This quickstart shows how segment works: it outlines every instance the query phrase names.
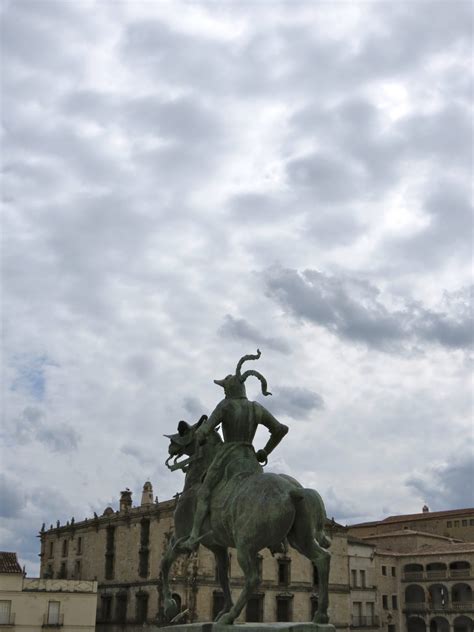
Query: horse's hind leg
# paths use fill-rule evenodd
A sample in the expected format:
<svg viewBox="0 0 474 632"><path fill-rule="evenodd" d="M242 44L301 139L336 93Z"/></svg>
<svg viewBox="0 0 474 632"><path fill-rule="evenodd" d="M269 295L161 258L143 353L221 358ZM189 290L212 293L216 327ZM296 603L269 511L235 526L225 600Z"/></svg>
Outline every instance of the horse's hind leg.
<svg viewBox="0 0 474 632"><path fill-rule="evenodd" d="M245 582L244 587L236 602L232 607L229 612L224 614L216 620L219 624L231 624L239 615L249 599L255 591L259 583L257 551L251 551L245 547L237 546L237 557L245 578Z"/></svg>
<svg viewBox="0 0 474 632"><path fill-rule="evenodd" d="M299 552L310 560L317 568L319 579L319 593L318 608L313 619L313 623L327 623L329 619L327 614L328 606L328 591L330 560L330 553L317 542L315 535L320 532L314 519L313 512L309 509L308 505L312 505L311 501L305 498L302 502L297 504L297 512L294 524L288 536L289 543ZM324 544L328 544L325 540Z"/></svg>
<svg viewBox="0 0 474 632"><path fill-rule="evenodd" d="M175 600L172 598L169 583L169 573L171 566L176 559L182 552L177 549L175 536L173 536L162 558L160 569L162 578L162 582L164 603L164 612L166 620L169 621L178 614L178 607Z"/></svg>
<svg viewBox="0 0 474 632"><path fill-rule="evenodd" d="M231 594L229 582L229 558L227 549L222 547L212 547L212 551L215 557L218 571L218 577L224 596L224 605L222 609L216 617L216 620L231 609L233 604Z"/></svg>

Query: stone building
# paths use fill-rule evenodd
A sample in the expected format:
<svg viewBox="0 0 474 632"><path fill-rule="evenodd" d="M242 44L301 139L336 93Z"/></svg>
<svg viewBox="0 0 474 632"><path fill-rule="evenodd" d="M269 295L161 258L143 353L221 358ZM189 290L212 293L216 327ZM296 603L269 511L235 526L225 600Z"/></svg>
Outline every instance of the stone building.
<svg viewBox="0 0 474 632"><path fill-rule="evenodd" d="M152 486L148 481L144 486L139 507L132 505L132 491L126 490L121 493L118 512L109 507L99 516L79 522L73 522L41 530L41 576L48 577L98 580L98 594L97 623L137 623L160 621L162 616L162 598L159 574L160 561L173 530L173 515L175 500L154 502ZM309 561L290 548L287 554L272 556L268 550L263 551L260 563L261 581L258 593L251 600L238 621L309 621L317 605L318 591L318 575ZM377 619L377 601L370 554L373 546L348 538L346 528L333 522L328 522L328 531L333 540L330 579L330 607L333 621L338 628L348 629L351 623L350 559L354 558L354 568L365 572L369 583L364 589L364 603L371 603L374 624ZM203 547L199 547L199 551L188 558L182 557L175 564L170 575L175 597L190 622L210 620L221 608L222 597L212 554ZM234 554L230 552L230 573L235 597L243 587L243 576ZM359 548L368 552L363 561L359 555Z"/></svg>
<svg viewBox="0 0 474 632"><path fill-rule="evenodd" d="M97 581L78 581L62 579L50 579L26 578L13 552L0 552L0 627L19 631L38 632L49 627L60 628L66 632L94 632L95 627L97 596Z"/></svg>
<svg viewBox="0 0 474 632"><path fill-rule="evenodd" d="M400 521L393 521L391 531L383 528L365 535L360 526L344 527L331 521L326 526L332 540L332 557L329 584L331 621L341 630L383 630L387 632L472 632L472 591L473 545L454 541L442 535L400 528ZM87 520L60 525L41 532L41 577L96 579L98 583L97 623L112 632L113 624L158 622L162 620L162 597L159 570L161 557L173 532L173 513L176 500L154 502L152 486L148 481L143 488L140 505L133 507L131 490L121 492L118 512L109 507L99 516ZM287 553L273 556L266 550L262 552L260 564L261 582L258 590L238 621L309 621L317 605L318 577L311 563L290 548ZM201 546L197 553L177 560L170 574L174 595L188 621L210 621L221 608L222 600L213 555ZM230 570L234 599L243 586L243 576L235 558L235 552L230 551ZM433 581L436 568L431 564L444 564L443 617L439 612L439 594ZM417 584L423 591L424 599L411 580L411 572L421 573Z"/></svg>
<svg viewBox="0 0 474 632"><path fill-rule="evenodd" d="M388 632L473 632L474 622L474 604L473 600L474 580L474 543L469 526L473 510L463 510L436 512L429 516L425 508L424 513L406 516L406 521L402 520L403 516L397 516L395 520L389 520L350 527L349 532L358 534L362 541L374 547L375 572L382 626ZM437 533L452 529L461 529L470 541L455 540ZM409 525L417 526L421 524L427 532L411 529ZM361 535L367 528L371 535ZM387 524L392 524L392 530L388 529Z"/></svg>
<svg viewBox="0 0 474 632"><path fill-rule="evenodd" d="M430 512L429 508L425 505L420 513L414 514L390 516L383 520L350 525L351 534L357 537L386 533L404 529L411 529L419 532L428 533L473 542L474 538L474 508L460 509L445 511Z"/></svg>

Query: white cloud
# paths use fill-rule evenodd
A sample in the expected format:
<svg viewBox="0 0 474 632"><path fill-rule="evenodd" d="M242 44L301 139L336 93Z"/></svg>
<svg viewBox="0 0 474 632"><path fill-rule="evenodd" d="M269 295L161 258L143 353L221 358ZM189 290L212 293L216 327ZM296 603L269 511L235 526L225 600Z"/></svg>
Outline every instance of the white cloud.
<svg viewBox="0 0 474 632"><path fill-rule="evenodd" d="M30 565L37 559L31 524L101 513L126 485L139 494L143 482L150 477L160 499L173 496L183 479L164 470L167 445L161 434L173 432L179 419L194 421L214 407L223 392L211 382L228 374L242 355L263 347L259 367L275 396L274 409L292 427L273 459L324 494L335 517L379 517L385 506L392 514L419 509L421 487L429 493L442 470L418 467L421 446L432 463L443 463L448 448L469 432L469 367L464 343L468 337L470 268L470 94L469 63L471 3L425 2L422 10L410 3L281 3L209 4L65 2L17 0L2 3L3 46L4 236L3 266L5 431L3 452L10 534L22 533L19 554ZM319 270L328 295L307 318L295 319L287 302L266 296L265 271L270 270ZM300 278L295 271L288 279L287 297L294 297ZM26 481L26 497L20 502L13 492L19 480ZM33 489L56 501L34 503ZM260 385L248 382L249 397L257 397ZM447 489L443 503L463 501Z"/></svg>

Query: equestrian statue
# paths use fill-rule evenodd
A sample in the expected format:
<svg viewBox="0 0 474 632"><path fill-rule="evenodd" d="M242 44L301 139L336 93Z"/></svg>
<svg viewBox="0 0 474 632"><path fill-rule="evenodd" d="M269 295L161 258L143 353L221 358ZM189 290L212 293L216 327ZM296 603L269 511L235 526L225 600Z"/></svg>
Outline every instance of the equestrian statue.
<svg viewBox="0 0 474 632"><path fill-rule="evenodd" d="M214 553L220 583L224 597L224 607L214 620L220 624L232 624L256 590L259 581L258 552L267 547L273 553L284 552L288 543L316 566L319 578L319 600L313 623L328 624L328 586L330 559L330 540L324 530L326 518L324 503L315 490L305 488L293 478L284 474L265 473L262 466L289 430L260 403L247 400L245 380L252 375L260 380L263 396L269 396L266 379L256 370L241 371L244 362L259 359L259 349L256 355L246 355L239 360L234 374L213 382L223 387L225 396L209 417L204 414L194 426L180 420L176 434L166 435L170 441L166 466L172 470L181 469L185 474L184 488L178 499L174 515L175 530L161 564L165 616L169 621L179 613L168 584L170 567L178 556L191 553L201 544ZM231 596L228 575L228 547L236 548L238 562L245 576L244 588L234 605ZM255 451L252 443L259 424L269 429L270 437L264 448ZM222 429L223 440L218 432L219 425Z"/></svg>

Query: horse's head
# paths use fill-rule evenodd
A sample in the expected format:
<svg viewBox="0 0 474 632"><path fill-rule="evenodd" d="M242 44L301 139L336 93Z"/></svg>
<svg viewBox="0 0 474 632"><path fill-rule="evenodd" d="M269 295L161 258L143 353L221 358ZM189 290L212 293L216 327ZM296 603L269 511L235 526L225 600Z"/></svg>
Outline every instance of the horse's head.
<svg viewBox="0 0 474 632"><path fill-rule="evenodd" d="M195 436L196 430L200 427L202 423L208 419L207 415L203 415L195 424L191 425L184 421L180 421L178 425L178 432L174 434L165 436L170 439L170 443L168 449L169 456L166 462L167 467L171 470L182 469L186 468L197 456L199 450L199 446ZM216 431L210 433L208 440L211 444L221 441L220 437ZM178 459L186 454L190 458L179 461ZM173 464L168 463L174 457Z"/></svg>

